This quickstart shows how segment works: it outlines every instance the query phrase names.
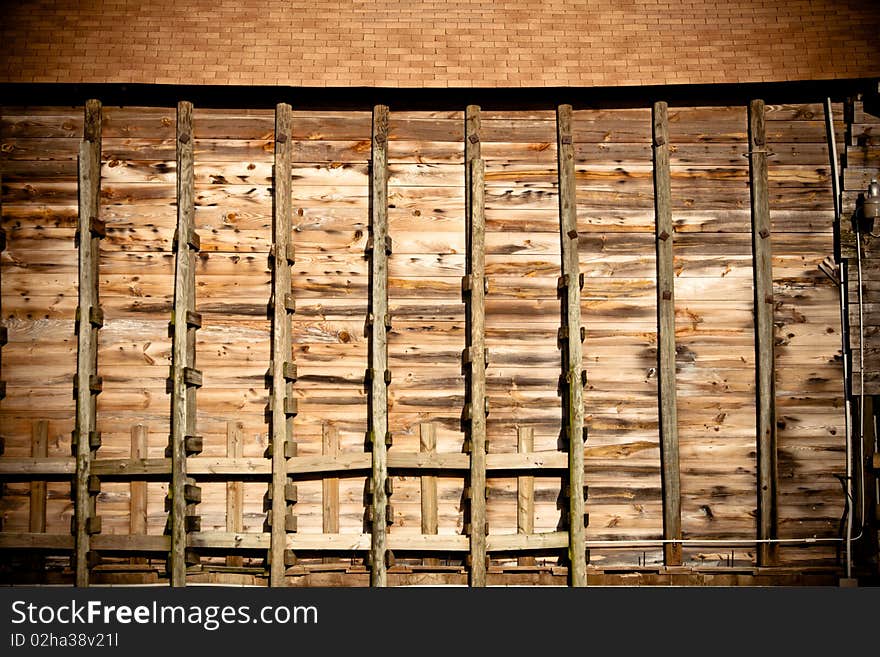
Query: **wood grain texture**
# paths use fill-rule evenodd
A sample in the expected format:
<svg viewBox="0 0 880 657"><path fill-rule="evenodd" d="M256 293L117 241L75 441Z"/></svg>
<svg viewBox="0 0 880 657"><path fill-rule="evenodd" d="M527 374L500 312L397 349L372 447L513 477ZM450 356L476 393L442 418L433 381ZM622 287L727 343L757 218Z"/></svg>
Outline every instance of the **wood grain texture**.
<svg viewBox="0 0 880 657"><path fill-rule="evenodd" d="M682 510L683 536L754 539L757 501L754 314L747 110L743 107L672 108L669 148ZM589 485L587 540L663 537L663 498L658 381L657 260L650 109L573 111L574 171L584 348L585 485ZM398 552L421 534L421 482L436 479L438 536L458 536L459 559L469 554L463 486L471 460L462 450L462 416L467 386L459 363L468 332L460 279L466 274L465 113L394 112L388 138L388 228L395 250L388 258L388 367L388 427L395 439L386 459L394 482L394 524L388 532L388 548ZM203 246L195 261L197 308L205 320L195 342L203 377L197 414L205 451L187 459L187 470L203 488L202 534L227 533L225 487L243 485L242 534L264 533L236 544L236 531L203 552L205 565L241 555L242 544L269 551L262 496L272 477L264 413L271 394L271 317L265 313L272 293L273 110L194 110L194 222ZM290 278L298 312L291 317L291 342L298 366L296 431L298 454L287 466L300 491L296 514L300 532L323 532L322 481L339 480L339 533L365 536L364 493L373 458L362 451L369 413L364 364L368 358L369 260L371 112L296 113L310 123L291 144L291 225L298 247ZM569 455L558 442L560 427L557 279L561 273L555 112L482 113L490 138L479 143L486 169L486 342L492 357L485 384L492 411L486 420L487 516L494 536L518 532L518 477L534 476L535 533L560 530L559 499ZM106 480L99 503L105 532L92 538L103 551L107 532L130 533L129 480L148 479L149 544L165 520L161 497L172 468L160 451L171 429L165 380L174 350L165 329L174 302L175 108L113 108L103 140L101 217L108 222L98 281L105 320L99 347L101 457L91 471ZM73 238L77 225L76 153L83 119L66 107L53 114L3 108L4 120L19 132L3 135L3 227L10 239L1 257L3 318L10 342L3 349L3 378L10 383L0 410L0 430L7 439L0 469L14 480L6 486L8 531L28 533L29 472L48 479L47 535L65 532L71 511L61 482L75 470L66 450L74 402L69 394L76 356L73 333L78 262ZM837 292L817 266L834 250L828 155L815 107L793 105L766 111L773 276L780 536L835 536L844 501L835 475L843 472ZM590 563L597 569L663 563L662 546L648 550L593 548ZM834 564L833 548L816 545L784 549L779 560L788 564ZM37 462L30 457L32 422L50 421L50 456ZM686 566L724 565L723 550L689 546L682 555ZM849 146L853 188L867 173L873 146ZM388 582L402 582L397 570L426 557L444 563L442 549L398 554ZM322 426L328 421L339 429L340 456L332 463L322 457ZM147 459L131 459L131 426L150 425ZM487 582L513 581L493 570L514 566L524 554L493 554ZM436 457L420 453L419 425L430 421L436 432ZM226 456L228 422L242 423L242 456ZM534 431L535 452L518 454L518 428ZM563 545L536 556L537 568L553 568ZM866 351L870 386L878 359L871 346ZM297 555L321 568L334 555ZM736 563L745 565L755 553L736 550ZM868 304L877 294L868 275L865 288ZM288 583L298 582L299 566L288 569ZM74 115L74 131L65 128L63 115ZM844 192L851 209L858 189ZM875 333L869 304L867 335Z"/></svg>
<svg viewBox="0 0 880 657"><path fill-rule="evenodd" d="M185 522L187 507L184 492L187 478L185 442L186 435L195 435L195 392L184 380L184 370L195 365L194 331L187 321L187 313L195 310L195 263L190 237L193 231L194 198L192 133L192 103L182 101L178 104L176 133L177 151L177 219L173 318L174 322L172 352L171 483L171 533L170 578L172 587L181 587L186 585L186 531Z"/></svg>
<svg viewBox="0 0 880 657"><path fill-rule="evenodd" d="M423 474L419 477L420 493L420 507L421 533L425 535L437 535L439 530L438 509L438 494L437 477L432 474ZM437 434L435 425L431 423L420 423L419 428L419 443L420 453L428 458L436 454ZM427 566L436 566L440 564L439 560L434 557L424 557L423 564Z"/></svg>
<svg viewBox="0 0 880 657"><path fill-rule="evenodd" d="M487 526L486 501L486 415L488 414L485 377L485 293L485 195L485 165L480 155L480 144L483 137L479 107L471 105L466 108L465 126L466 208L466 276L470 283L466 292L466 342L465 375L467 388L465 402L466 437L470 448L470 465L468 483L470 492L468 505L470 553L469 584L480 588L486 584L487 554L486 544Z"/></svg>
<svg viewBox="0 0 880 657"><path fill-rule="evenodd" d="M663 494L664 540L681 539L681 489L679 467L678 422L676 381L675 282L673 254L674 234L671 205L668 115L668 108L666 102L656 102L653 107L653 145L656 263L657 268L656 301L658 324L657 370L658 374L659 418ZM664 547L664 558L666 565L680 565L682 557L680 544L668 543Z"/></svg>
<svg viewBox="0 0 880 657"><path fill-rule="evenodd" d="M534 477L526 475L517 477L517 533L528 535L534 533ZM519 427L517 431L517 445L518 453L523 454L533 452L534 448L534 430L529 427ZM517 562L521 566L536 566L536 559L532 556L519 556Z"/></svg>
<svg viewBox="0 0 880 657"><path fill-rule="evenodd" d="M586 586L586 556L584 522L584 410L582 374L583 362L581 331L581 295L579 282L580 268L577 244L578 230L576 215L572 122L570 105L560 105L557 110L558 171L559 181L559 238L561 246L562 298L562 358L564 431L569 458L568 484L569 490L567 514L569 539L568 549L570 584L575 587Z"/></svg>
<svg viewBox="0 0 880 657"><path fill-rule="evenodd" d="M77 226L78 234L78 300L79 316L77 320L76 426L77 445L76 449L75 542L74 566L76 586L83 587L89 586L89 571L88 558L90 534L89 520L95 516L95 501L88 488L90 465L96 451L91 445L91 434L96 431L97 393L89 383L97 376L98 362L98 328L89 318L100 308L98 296L99 247L100 234L92 228L99 226L100 164L102 121L102 108L100 102L90 99L85 105L83 136L79 152L79 213Z"/></svg>
<svg viewBox="0 0 880 657"><path fill-rule="evenodd" d="M776 440L773 305L773 280L770 238L769 199L767 192L767 142L763 100L753 100L749 105L750 188L751 192L755 322L757 441L758 463L758 539L771 539L777 537L777 444ZM773 544L761 543L758 548L758 564L771 565L776 558Z"/></svg>
<svg viewBox="0 0 880 657"><path fill-rule="evenodd" d="M226 531L238 534L244 530L243 516L244 504L244 484L240 481L228 481L226 485ZM243 455L243 423L236 421L228 421L226 427L227 444L226 449L226 457L232 459L241 459ZM226 557L226 565L232 567L239 567L243 566L244 561L242 556L232 555Z"/></svg>
<svg viewBox="0 0 880 657"><path fill-rule="evenodd" d="M130 497L129 504L129 535L146 535L148 531L148 490L146 481L133 480L129 485L129 493ZM138 424L131 427L131 440L130 455L132 460L139 460L148 458L148 442L149 428L142 424ZM131 564L145 564L146 560L140 557L132 557Z"/></svg>
<svg viewBox="0 0 880 657"><path fill-rule="evenodd" d="M285 586L286 519L288 508L284 491L288 482L286 457L293 454L293 420L287 412L287 402L292 399L292 384L284 374L285 363L292 362L289 312L285 301L291 293L291 275L288 254L291 244L291 164L290 143L293 127L290 106L282 103L276 107L275 122L274 198L272 300L271 431L272 478L271 487L271 544L269 558L271 586Z"/></svg>
<svg viewBox="0 0 880 657"><path fill-rule="evenodd" d="M29 526L28 531L32 533L44 533L46 529L46 502L47 486L45 481L32 481L30 485ZM48 457L48 421L43 420L33 423L32 442L31 454L32 458L39 459Z"/></svg>
<svg viewBox="0 0 880 657"><path fill-rule="evenodd" d="M334 534L339 533L339 479L335 477L324 477L322 481L322 492L323 516L322 529L324 533ZM323 456L336 459L339 452L339 436L337 428L326 423L323 428Z"/></svg>
<svg viewBox="0 0 880 657"><path fill-rule="evenodd" d="M370 253L370 283L369 368L371 372L369 394L372 491L371 565L370 580L371 586L382 587L387 586L387 500L386 483L388 472L386 437L388 430L388 393L385 373L388 368L388 344L385 318L388 313L388 256L385 243L388 239L388 173L387 168L388 110L386 106L378 105L373 109L370 193L370 231L373 247Z"/></svg>

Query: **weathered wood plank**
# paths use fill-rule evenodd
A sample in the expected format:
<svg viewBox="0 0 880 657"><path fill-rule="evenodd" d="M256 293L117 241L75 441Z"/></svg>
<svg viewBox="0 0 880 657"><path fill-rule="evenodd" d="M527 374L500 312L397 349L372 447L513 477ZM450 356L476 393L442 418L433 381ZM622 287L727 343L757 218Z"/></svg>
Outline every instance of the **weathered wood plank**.
<svg viewBox="0 0 880 657"><path fill-rule="evenodd" d="M145 481L131 481L130 486L130 534L147 534L147 487ZM131 432L131 447L130 452L132 460L140 460L148 458L147 441L149 430L145 425L139 424L132 427Z"/></svg>
<svg viewBox="0 0 880 657"><path fill-rule="evenodd" d="M274 208L273 228L272 329L272 391L271 440L272 458L271 509L270 586L285 586L286 519L288 506L284 492L288 482L286 457L293 455L293 418L287 411L288 400L292 399L292 384L285 376L284 367L291 359L291 332L289 312L285 299L291 294L291 275L288 254L291 247L291 157L290 148L293 126L290 104L277 104L275 117Z"/></svg>
<svg viewBox="0 0 880 657"><path fill-rule="evenodd" d="M8 328L5 326L0 326L0 402L6 397L7 384L2 378L2 357L3 349L8 341ZM4 217L3 208L2 191L0 191L0 258L2 258L2 254L7 248L7 237L5 229L2 222ZM5 438L0 434L0 455L5 447ZM0 317L3 317L2 311L3 301L2 288L0 288ZM3 170L0 168L0 190L2 190L3 176ZM0 267L3 266L5 258L0 261Z"/></svg>
<svg viewBox="0 0 880 657"><path fill-rule="evenodd" d="M432 474L424 474L420 477L421 531L422 535L437 535L439 530L437 487L437 478ZM432 423L419 423L419 435L420 453L428 455L436 454L436 426ZM439 565L439 560L430 557L422 559L425 566L434 566Z"/></svg>
<svg viewBox="0 0 880 657"><path fill-rule="evenodd" d="M517 477L517 534L534 534L534 477L527 475ZM517 449L520 454L531 453L534 449L534 429L530 427L518 427L517 432ZM522 556L518 558L518 566L533 566L537 564L534 556Z"/></svg>
<svg viewBox="0 0 880 657"><path fill-rule="evenodd" d="M228 481L226 485L226 532L241 533L243 528L244 487L241 481ZM226 453L228 459L241 459L243 455L243 423L239 421L229 421L226 425ZM236 555L226 556L226 565L232 567L241 567L243 563L243 557Z"/></svg>
<svg viewBox="0 0 880 657"><path fill-rule="evenodd" d="M701 536L754 536L755 460L752 264L744 106L712 134L713 110L687 116L698 133L672 153L675 214L678 381L686 395L679 399L686 532ZM657 340L654 200L651 187L650 109L642 108L622 126L615 116L585 115L587 137L604 129L612 142L575 143L575 179L582 192L579 213L583 324L587 325L585 411L591 442L585 449L593 521L590 538L661 537L663 514L657 415ZM465 270L463 141L422 141L420 135L461 136L464 121L445 117L455 127L409 125L411 139L389 142L390 187L401 207L389 208L388 223L396 251L388 260L390 305L396 322L388 333L389 419L395 442L387 457L399 501L387 546L420 525L417 476L437 477L439 533L460 527L461 479L469 473L470 456L461 452L460 416L464 386L456 344L465 342L465 308L457 289ZM490 515L494 532L517 532L517 476L535 476L536 532L556 529L559 479L568 468L568 453L555 451L559 425L556 285L560 259L553 117L510 114L491 127L501 138L518 131L513 122L526 119L516 138L538 136L545 141L480 143L490 173L486 269L492 277L486 307L492 366L485 377L493 413L487 420ZM259 490L271 480L271 459L259 457L265 444L265 370L272 357L266 306L271 284L272 110L264 111L248 144L235 111L216 110L219 139L196 140L196 225L207 247L197 260L200 308L207 323L198 345L205 386L199 393L199 431L211 456L188 458L187 472L205 479L206 503L200 508L206 528L224 528L222 492L231 479L248 490L244 529L260 532ZM359 140L308 139L294 143L293 186L301 188L293 219L299 258L293 283L302 312L291 331L299 367L297 437L301 454L288 467L302 489L297 518L310 533L322 530L321 479L340 480L340 532L362 536L362 479L371 473L371 454L357 454L367 418L364 370L369 259L363 258L368 220L369 124L360 119ZM780 428L780 527L791 535L816 530L833 537L842 497L831 474L841 462L836 352L836 301L817 266L831 249L825 144L804 141L772 144L769 176L774 254ZM163 324L173 305L174 134L167 139L105 139L108 236L101 258L101 298L109 322L101 334L103 456L128 457L128 433L136 421L152 424L151 444L166 434L167 399L162 380L172 359ZM73 403L52 390L68 381L76 278L76 189L65 176L75 144L63 161L14 159L2 216L12 249L3 253L4 321L14 342L4 353L4 377L15 382L2 406L8 456L28 457L31 421L50 417L53 441ZM92 472L110 480L100 504L108 531L125 531L128 480L167 480L170 463L129 464L112 474L97 460ZM245 459L228 459L223 448L231 408L246 427ZM338 427L343 451L358 458L321 462L322 425L327 421ZM633 549L593 552L596 565L635 563L641 552ZM429 421L436 427L438 456L419 454L419 423ZM269 550L269 528L258 538L229 536L227 549ZM517 427L534 429L537 454L516 454ZM32 474L11 475L7 500L28 489ZM26 499L9 515L9 525L27 527ZM792 559L834 560L828 550L810 548ZM356 133L340 114L330 131ZM460 558L470 552L469 536L458 535ZM129 136L150 126L147 118L130 124ZM161 512L151 498L151 528ZM64 157L62 133L53 148ZM521 554L496 556L509 564Z"/></svg>
<svg viewBox="0 0 880 657"><path fill-rule="evenodd" d="M758 464L758 538L762 540L777 538L777 467L775 401L773 286L771 237L770 229L767 162L767 148L764 101L754 99L749 105L750 185L751 192L755 325L757 440ZM763 543L758 546L758 564L773 565L776 551L772 544Z"/></svg>
<svg viewBox="0 0 880 657"><path fill-rule="evenodd" d="M497 534L489 536L487 548L491 551L512 551L541 549L564 548L568 547L570 542L569 532L555 531L535 534Z"/></svg>
<svg viewBox="0 0 880 657"><path fill-rule="evenodd" d="M370 412L369 427L371 459L372 495L371 558L370 581L372 586L383 587L387 585L387 510L388 500L386 484L388 473L386 435L388 431L388 393L385 373L388 368L387 331L385 318L388 314L388 254L390 243L388 232L388 178L387 145L389 134L389 112L386 106L378 105L373 108L372 127L372 160L370 172L370 233L373 247L369 254L370 264L370 287L369 360L370 378L369 401Z"/></svg>
<svg viewBox="0 0 880 657"><path fill-rule="evenodd" d="M72 550L74 547L74 541L75 537L67 534L0 532L0 549L23 549Z"/></svg>
<svg viewBox="0 0 880 657"><path fill-rule="evenodd" d="M574 177L574 152L572 130L572 109L570 105L560 105L557 109L557 135L559 194L559 236L561 247L561 276L562 350L564 431L569 458L569 470L568 475L569 493L567 513L569 574L571 585L577 587L586 586L586 556L584 522L584 452L583 447L584 413L582 377L583 364L581 328L581 292L579 282L580 273L576 208L576 185Z"/></svg>
<svg viewBox="0 0 880 657"><path fill-rule="evenodd" d="M32 481L30 485L29 526L29 533L42 533L46 531L46 500L47 486L45 480L41 481ZM48 423L45 419L33 423L31 453L32 458L39 459L48 457Z"/></svg>
<svg viewBox="0 0 880 657"><path fill-rule="evenodd" d="M366 551L370 549L371 538L369 534L297 534L288 534L287 548L296 551ZM565 548L568 543L568 532L548 532L528 534L497 534L488 537L488 550L505 552ZM392 550L407 551L465 552L469 549L467 537L459 535L433 535L389 534L387 547ZM241 534L218 532L198 532L190 535L190 545L194 547L217 548L245 548L254 549L267 546L268 534ZM102 539L112 539L108 536Z"/></svg>
<svg viewBox="0 0 880 657"><path fill-rule="evenodd" d="M486 545L487 525L486 502L486 432L487 398L485 385L485 285L485 185L484 178L485 166L481 157L480 144L482 138L480 108L472 105L466 108L465 130L466 204L466 274L470 283L466 300L466 320L467 324L466 349L470 357L466 359L466 405L465 409L466 435L470 445L469 498L470 559L469 580L471 586L481 587L486 585L487 556Z"/></svg>
<svg viewBox="0 0 880 657"><path fill-rule="evenodd" d="M148 511L147 482L134 480L130 483L129 522L129 534L134 535L146 535L148 526ZM142 424L138 424L131 427L131 440L130 455L132 460L139 460L148 458L148 427ZM130 563L146 563L142 558L134 557Z"/></svg>
<svg viewBox="0 0 880 657"><path fill-rule="evenodd" d="M678 422L676 384L675 288L675 277L673 253L674 231L672 223L668 123L668 111L666 102L656 102L653 107L653 152L656 252L657 269L656 298L658 322L658 347L657 354L659 409L664 520L664 539L669 540L681 539L681 489L679 469ZM664 558L666 565L682 565L681 545L667 542L664 546Z"/></svg>
<svg viewBox="0 0 880 657"><path fill-rule="evenodd" d="M75 435L76 439L76 488L74 518L75 542L74 566L76 586L87 587L89 583L89 571L88 558L90 534L89 529L94 529L95 500L89 491L90 464L97 451L91 447L91 435L96 429L96 392L90 385L91 378L97 376L97 361L98 327L90 321L92 314L100 309L98 295L99 246L102 230L99 216L102 115L101 102L90 100L85 104L83 140L79 149L78 286L77 355Z"/></svg>
<svg viewBox="0 0 880 657"><path fill-rule="evenodd" d="M0 475L8 476L13 475L21 476L31 474L35 476L49 476L70 475L76 473L76 459L65 457L33 458L4 456L0 461Z"/></svg>
<svg viewBox="0 0 880 657"><path fill-rule="evenodd" d="M339 479L335 477L323 477L322 482L322 529L324 533L334 534L339 533ZM337 427L328 423L324 423L322 431L322 453L324 457L335 458L339 452L339 433Z"/></svg>
<svg viewBox="0 0 880 657"><path fill-rule="evenodd" d="M191 103L182 100L177 106L177 224L173 318L174 322L172 354L171 481L171 532L170 573L171 587L181 587L186 585L186 531L185 520L187 508L184 492L187 478L185 436L195 436L195 388L186 385L184 374L185 369L195 366L195 328L187 323L187 313L195 311L195 272L193 235L194 231L193 130Z"/></svg>
<svg viewBox="0 0 880 657"><path fill-rule="evenodd" d="M155 552L162 553L168 553L171 547L171 537L166 535L137 535L115 534L96 535L93 539L93 545L96 550L143 553Z"/></svg>

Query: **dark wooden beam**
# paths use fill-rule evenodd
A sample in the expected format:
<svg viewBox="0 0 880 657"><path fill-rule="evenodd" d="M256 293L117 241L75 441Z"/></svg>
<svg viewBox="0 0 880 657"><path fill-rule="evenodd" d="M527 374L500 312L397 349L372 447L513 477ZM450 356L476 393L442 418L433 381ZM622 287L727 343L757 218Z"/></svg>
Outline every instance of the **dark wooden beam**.
<svg viewBox="0 0 880 657"><path fill-rule="evenodd" d="M29 529L30 533L44 533L46 529L46 506L47 484L45 480L30 482ZM37 420L32 425L32 437L31 454L32 458L46 458L48 454L48 420Z"/></svg>
<svg viewBox="0 0 880 657"><path fill-rule="evenodd" d="M2 378L2 351L8 341L8 328L5 326L0 326L0 402L6 397L6 383ZM4 227L0 223L0 254L7 249L7 237ZM0 456L2 456L5 446L5 438L0 434ZM3 174L0 170L0 188L2 190ZM0 216L2 216L2 194L0 194ZM2 317L2 295L0 295L0 317Z"/></svg>
<svg viewBox="0 0 880 657"><path fill-rule="evenodd" d="M289 257L292 253L291 242L292 201L291 196L292 108L289 104L281 103L276 106L275 120L273 254L271 400L271 446L272 464L271 505L270 586L285 586L285 554L288 529L294 529L293 523L288 520L288 504L284 493L289 480L287 469L287 459L296 453L293 438L293 384L285 375L285 364L290 362L292 357L291 341L290 306L285 301L291 294L291 274Z"/></svg>
<svg viewBox="0 0 880 657"><path fill-rule="evenodd" d="M177 227L174 243L176 251L173 323L172 370L171 467L171 524L170 580L173 587L186 586L187 515L192 516L192 504L187 503L184 490L188 483L186 470L187 438L196 436L196 387L187 383L187 372L195 369L195 332L198 327L187 319L195 310L195 257L199 244L194 225L194 175L192 103L181 101L177 107L176 149L177 153ZM194 528L190 520L190 529Z"/></svg>
<svg viewBox="0 0 880 657"><path fill-rule="evenodd" d="M752 100L748 109L748 121L753 259L755 332L758 487L757 495L758 509L758 540L777 538L777 470L774 368L774 312L770 213L764 100ZM758 543L758 563L762 566L774 564L776 551L771 543Z"/></svg>
<svg viewBox="0 0 880 657"><path fill-rule="evenodd" d="M484 163L481 157L480 108L474 105L466 107L465 139L467 248L465 281L467 326L466 347L464 362L467 386L465 416L467 441L470 447L469 492L470 586L485 587L487 570L486 455L488 448L486 434L486 417L488 413L485 374L487 364L485 356L485 298L487 291L485 268L485 204Z"/></svg>
<svg viewBox="0 0 880 657"><path fill-rule="evenodd" d="M76 321L77 343L77 371L75 380L76 414L74 435L75 439L76 475L74 521L74 568L76 586L85 587L89 584L88 554L90 549L90 534L99 529L95 509L95 497L89 493L90 464L97 451L97 442L90 439L96 430L96 396L100 389L90 384L97 378L98 352L98 323L90 321L92 317L100 313L98 293L99 243L101 236L99 212L100 206L100 190L102 107L98 100L90 100L85 103L84 118L84 133L79 152L79 212L77 233L78 241L78 314Z"/></svg>
<svg viewBox="0 0 880 657"><path fill-rule="evenodd" d="M653 107L653 173L654 189L657 292L659 420L661 452L664 540L677 540L682 538L681 517L681 497L677 419L675 311L673 252L674 235L671 204L670 151L668 140L668 112L666 102L656 102ZM682 545L677 543L667 543L664 547L665 565L680 565L682 561Z"/></svg>
<svg viewBox="0 0 880 657"><path fill-rule="evenodd" d="M372 586L383 587L387 585L387 510L388 498L386 486L388 471L386 438L388 434L387 380L388 354L386 318L388 314L388 258L391 244L388 229L388 158L387 151L389 110L387 106L378 105L373 108L372 131L372 155L370 173L370 258L369 377L370 381L369 400L370 414L369 439L372 452L371 467L371 566L370 582Z"/></svg>
<svg viewBox="0 0 880 657"><path fill-rule="evenodd" d="M576 215L576 185L574 173L574 151L572 135L572 106L560 105L557 110L559 203L561 252L561 273L560 288L562 303L562 351L564 422L563 429L569 456L568 487L568 509L570 584L576 587L586 586L585 507L583 494L584 486L584 411L583 407L581 305L577 220Z"/></svg>
<svg viewBox="0 0 880 657"><path fill-rule="evenodd" d="M41 534L46 532L47 480L32 480L30 484L29 515L29 534ZM35 459L43 459L48 457L48 420L39 420L32 423L32 433L31 456ZM45 560L41 554L30 554L30 569L41 573L45 568Z"/></svg>

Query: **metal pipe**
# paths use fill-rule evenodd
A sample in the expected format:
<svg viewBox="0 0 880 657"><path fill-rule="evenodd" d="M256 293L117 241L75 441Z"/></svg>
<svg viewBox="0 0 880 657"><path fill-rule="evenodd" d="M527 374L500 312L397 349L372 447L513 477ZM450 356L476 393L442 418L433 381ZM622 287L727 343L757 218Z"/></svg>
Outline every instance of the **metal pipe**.
<svg viewBox="0 0 880 657"><path fill-rule="evenodd" d="M851 357L848 309L848 269L845 261L839 257L838 269L841 333L841 349L843 365L843 389L845 408L845 440L846 478L845 482L846 498L846 564L847 578L851 577L852 565L853 520L854 508L852 476L852 442L851 365ZM840 235L842 208L837 150L831 97L825 99L824 108L826 131L826 140L828 144L834 211L834 221ZM863 368L864 352L862 346L862 326L860 236L856 230L858 259L859 311L860 363L860 374L861 378L860 395L863 393L864 366Z"/></svg>

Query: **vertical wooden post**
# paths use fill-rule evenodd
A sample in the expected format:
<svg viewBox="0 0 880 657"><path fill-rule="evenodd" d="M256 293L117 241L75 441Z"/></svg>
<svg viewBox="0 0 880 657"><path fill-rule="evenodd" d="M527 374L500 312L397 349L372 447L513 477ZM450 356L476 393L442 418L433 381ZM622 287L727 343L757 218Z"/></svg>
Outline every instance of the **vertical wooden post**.
<svg viewBox="0 0 880 657"><path fill-rule="evenodd" d="M297 411L292 379L285 374L292 368L291 330L289 314L295 310L292 297L290 264L293 257L291 238L291 195L292 107L282 102L276 106L274 180L273 263L272 363L271 422L272 468L271 501L270 586L285 586L285 554L288 531L295 531L296 516L289 515L285 490L289 480L287 472L287 458L295 456L295 444L293 440L293 418Z"/></svg>
<svg viewBox="0 0 880 657"><path fill-rule="evenodd" d="M679 444L677 426L675 309L673 255L673 226L671 204L670 162L668 138L668 119L667 102L656 102L653 107L653 176L654 188L657 295L659 419L662 477L664 540L677 540L682 538L679 456ZM682 546L678 543L665 543L664 548L665 565L680 565L682 561Z"/></svg>
<svg viewBox="0 0 880 657"><path fill-rule="evenodd" d="M862 428L863 441L862 448L862 462L859 470L864 473L862 485L862 493L865 497L866 502L863 515L858 526L863 528L866 540L859 548L863 562L871 563L872 557L878 555L878 527L880 523L880 512L877 505L877 496L878 474L880 470L880 455L875 450L877 433L878 397L874 395L865 396L864 413ZM874 571L877 572L878 566L875 561Z"/></svg>
<svg viewBox="0 0 880 657"><path fill-rule="evenodd" d="M195 255L201 245L194 227L194 189L192 103L181 101L177 108L177 229L174 240L176 262L173 317L172 382L172 419L171 450L172 472L170 493L171 499L171 542L170 565L171 586L177 587L185 586L187 561L186 536L188 529L196 529L197 520L187 520L188 506L191 513L192 503L188 504L185 493L188 482L186 471L186 454L200 451L201 438L196 435L196 405L195 390L201 383L201 373L195 369L195 330L201 326L201 319L195 311Z"/></svg>
<svg viewBox="0 0 880 657"><path fill-rule="evenodd" d="M3 347L8 343L8 330L6 326L0 326L0 376L2 376L2 355ZM7 242L5 229L0 224L0 254L6 250ZM6 382L0 378L0 402L6 397ZM0 455L2 455L5 448L5 438L0 434ZM0 216L2 216L2 198L0 198ZM0 172L0 189L2 189L2 172ZM2 295L0 295L0 309L2 309ZM0 317L2 317L2 312L0 312Z"/></svg>
<svg viewBox="0 0 880 657"><path fill-rule="evenodd" d="M2 376L2 355L3 347L8 343L8 330L6 326L0 326L0 376ZM7 240L5 229L0 224L0 254L6 250ZM6 382L0 378L0 402L6 397ZM5 448L5 438L0 434L0 455L2 455ZM2 198L0 198L0 216L2 216ZM2 172L0 172L0 189L2 189ZM0 309L2 309L2 295L0 295ZM2 317L2 312L0 312L0 317Z"/></svg>
<svg viewBox="0 0 880 657"><path fill-rule="evenodd" d="M773 321L774 311L770 215L765 127L765 108L763 100L752 100L748 109L749 131L751 208L754 286L756 374L758 489L757 495L758 515L758 539L763 540L777 538L777 471L774 368L774 332ZM758 549L758 565L771 565L775 560L774 544L760 543Z"/></svg>
<svg viewBox="0 0 880 657"><path fill-rule="evenodd" d="M569 454L569 505L568 509L570 584L577 587L586 585L586 564L584 500L584 451L583 447L584 419L582 380L582 354L581 303L574 165L574 153L572 133L572 109L570 105L560 105L557 110L558 162L561 256L561 275L560 286L562 303L563 323L561 334L563 373L564 435Z"/></svg>
<svg viewBox="0 0 880 657"><path fill-rule="evenodd" d="M325 476L322 480L322 531L326 534L339 534L339 477ZM325 422L322 427L322 451L325 456L337 456L339 452L339 435L337 427ZM327 563L335 561L332 557L328 557L323 560Z"/></svg>
<svg viewBox="0 0 880 657"><path fill-rule="evenodd" d="M47 484L45 480L40 481L31 481L30 486L29 521L29 533L46 533L46 518ZM48 420L38 420L32 424L32 437L31 456L36 459L48 457ZM45 567L45 558L38 552L32 555L30 567L37 572L42 572Z"/></svg>
<svg viewBox="0 0 880 657"><path fill-rule="evenodd" d="M420 478L421 500L421 533L427 535L436 535L439 529L437 491L437 478L433 475L422 474ZM424 453L432 454L436 453L436 426L432 423L419 423L420 451ZM422 565L431 566L439 565L439 559L432 557L425 557Z"/></svg>
<svg viewBox="0 0 880 657"><path fill-rule="evenodd" d="M135 535L147 535L148 523L147 483L143 481L131 481L130 486L130 534ZM132 459L148 459L148 428L142 424L136 424L131 429L131 436L130 455ZM146 559L139 557L131 558L131 564L146 564Z"/></svg>
<svg viewBox="0 0 880 657"><path fill-rule="evenodd" d="M76 471L74 526L75 544L74 565L76 586L85 587L89 584L88 555L90 547L90 534L100 531L99 519L95 515L95 498L89 491L90 464L100 442L96 427L96 396L101 390L101 381L97 374L97 359L98 331L103 318L98 297L99 240L105 235L104 226L99 217L102 113L101 103L95 99L85 103L84 118L84 137L79 150L79 212L77 233L78 245L78 316L76 320L77 342L76 404L75 437Z"/></svg>
<svg viewBox="0 0 880 657"><path fill-rule="evenodd" d="M534 476L517 476L517 533L529 535L534 533ZM530 453L534 451L534 430L530 427L517 427L517 449L520 454ZM535 556L522 556L518 558L518 566L536 566Z"/></svg>
<svg viewBox="0 0 880 657"><path fill-rule="evenodd" d="M486 455L488 447L486 435L486 416L488 412L488 400L485 383L485 370L487 363L485 340L485 296L488 290L485 270L484 162L481 157L480 133L481 129L480 108L474 105L466 107L465 141L467 245L466 264L467 268L463 288L466 292L467 335L464 359L467 388L465 415L467 426L467 440L470 447L469 497L470 523L470 586L485 587L487 566Z"/></svg>
<svg viewBox="0 0 880 657"><path fill-rule="evenodd" d="M30 486L29 525L29 533L44 533L46 529L46 503L47 487L46 480L40 481L31 481ZM31 457L36 458L48 458L48 422L44 420L38 420L32 424L32 436Z"/></svg>
<svg viewBox="0 0 880 657"><path fill-rule="evenodd" d="M226 532L239 533L243 531L243 517L244 489L242 481L231 481L226 483ZM226 425L227 447L227 458L243 458L243 424L239 421L228 421ZM232 567L242 567L244 562L243 557L239 555L226 556L226 565Z"/></svg>
<svg viewBox="0 0 880 657"><path fill-rule="evenodd" d="M0 326L0 376L2 376L2 351L8 341L8 330L6 326ZM0 253L5 251L7 244L6 233L1 224L0 226ZM6 382L0 378L0 402L6 397ZM0 435L0 455L2 455L5 447L5 439ZM0 172L0 189L2 189L2 172ZM0 199L0 215L2 215L2 199ZM2 309L2 299L0 299L0 309ZM0 312L0 317L2 317L2 312Z"/></svg>
<svg viewBox="0 0 880 657"><path fill-rule="evenodd" d="M388 106L378 105L373 108L372 133L372 154L370 188L370 227L372 248L370 252L370 311L369 334L370 421L369 438L372 452L371 559L371 586L383 587L387 585L387 502L387 462L388 414L387 400L388 360L387 348L388 298L387 281L388 277L387 258L391 250L391 241L388 233L387 216L388 205L387 192L388 169L387 162Z"/></svg>

